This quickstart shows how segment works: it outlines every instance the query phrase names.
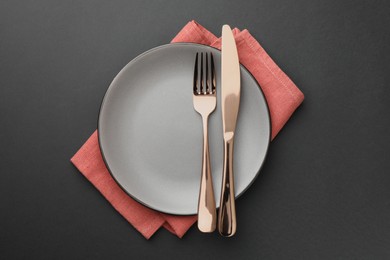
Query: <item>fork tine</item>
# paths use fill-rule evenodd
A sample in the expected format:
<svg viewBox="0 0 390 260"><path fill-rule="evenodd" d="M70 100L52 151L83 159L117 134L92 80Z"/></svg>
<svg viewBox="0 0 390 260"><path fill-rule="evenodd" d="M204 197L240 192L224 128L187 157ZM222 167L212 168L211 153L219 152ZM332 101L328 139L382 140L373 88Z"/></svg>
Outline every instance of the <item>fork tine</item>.
<svg viewBox="0 0 390 260"><path fill-rule="evenodd" d="M205 62L203 56L204 52L200 52L200 54L197 52L196 54L194 70L193 89L194 95L200 95L215 94L216 88L216 78L214 60L212 53L205 53ZM201 60L199 62L199 55ZM200 68L200 73L198 72Z"/></svg>
<svg viewBox="0 0 390 260"><path fill-rule="evenodd" d="M206 63L206 69L205 67L206 73L205 77L206 85L205 94L211 94L211 89L209 75L209 70L208 66L209 68L208 61L208 54L207 52L205 53L206 61L205 59Z"/></svg>
<svg viewBox="0 0 390 260"><path fill-rule="evenodd" d="M211 93L213 93L214 94L216 89L216 85L215 70L213 55L210 51L210 55L211 69L210 67L211 71Z"/></svg>
<svg viewBox="0 0 390 260"><path fill-rule="evenodd" d="M204 94L204 80L203 73L204 75L203 63L204 65L203 58L203 51L201 54L201 62L200 71L201 69L200 74L200 84L201 82L200 87L200 94Z"/></svg>
<svg viewBox="0 0 390 260"><path fill-rule="evenodd" d="M195 62L194 71L193 88L193 92L194 94L198 94L198 86L199 82L198 77L198 53L196 53L196 57Z"/></svg>

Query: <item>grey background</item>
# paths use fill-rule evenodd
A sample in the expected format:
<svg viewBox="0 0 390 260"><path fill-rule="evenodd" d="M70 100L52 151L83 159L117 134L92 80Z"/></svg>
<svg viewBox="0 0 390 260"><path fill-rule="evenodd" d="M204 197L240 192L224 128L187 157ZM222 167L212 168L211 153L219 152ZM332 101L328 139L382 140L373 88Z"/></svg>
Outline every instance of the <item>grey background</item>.
<svg viewBox="0 0 390 260"><path fill-rule="evenodd" d="M59 258L95 259L112 258L135 259L139 258L236 259L390 259L390 207L389 118L390 6L388 1L321 1L317 0L209 1L67 1L63 0L11 1L1 0L0 6L0 255L3 259L20 258L50 259ZM147 241L111 207L99 193L68 161L95 129L101 99L112 79L125 64L137 55L153 47L167 43L190 19L195 19L218 35L224 23L250 30L272 57L306 95L305 101L271 145L268 159L258 179L237 203L239 230L234 238L224 239L215 234L203 235L193 226L182 240L162 229Z"/></svg>

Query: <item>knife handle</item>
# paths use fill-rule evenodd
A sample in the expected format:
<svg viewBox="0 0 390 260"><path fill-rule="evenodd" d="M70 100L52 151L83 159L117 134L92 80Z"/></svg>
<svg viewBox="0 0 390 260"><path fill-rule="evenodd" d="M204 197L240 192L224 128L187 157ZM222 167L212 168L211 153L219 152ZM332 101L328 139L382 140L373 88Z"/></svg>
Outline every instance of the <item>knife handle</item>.
<svg viewBox="0 0 390 260"><path fill-rule="evenodd" d="M223 236L230 237L234 235L236 231L236 222L235 199L234 187L233 164L233 137L228 140L224 140L224 157L223 176L221 193L220 202L220 206L218 218L218 227L219 233Z"/></svg>

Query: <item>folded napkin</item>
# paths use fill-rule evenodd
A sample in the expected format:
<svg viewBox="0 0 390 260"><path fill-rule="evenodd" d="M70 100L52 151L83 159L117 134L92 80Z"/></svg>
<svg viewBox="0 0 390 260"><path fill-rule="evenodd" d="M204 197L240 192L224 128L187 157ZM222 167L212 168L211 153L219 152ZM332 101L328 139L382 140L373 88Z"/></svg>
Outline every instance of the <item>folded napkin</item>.
<svg viewBox="0 0 390 260"><path fill-rule="evenodd" d="M197 220L197 216L177 216L161 213L148 208L135 201L124 192L113 179L109 173L103 161L98 142L97 132L96 130L75 155L70 160L78 169L101 193L123 217L135 227L144 237L148 239L162 226L174 234L181 238L186 232ZM284 125L296 109L302 102L304 98L303 94L281 69L274 62L260 45L247 30L240 31L236 27L233 31L237 46L240 61L252 74L261 86L267 101L270 111L272 126L272 138L274 138ZM220 49L221 45L221 38L218 38L195 21L190 21L171 42L188 42L204 44Z"/></svg>

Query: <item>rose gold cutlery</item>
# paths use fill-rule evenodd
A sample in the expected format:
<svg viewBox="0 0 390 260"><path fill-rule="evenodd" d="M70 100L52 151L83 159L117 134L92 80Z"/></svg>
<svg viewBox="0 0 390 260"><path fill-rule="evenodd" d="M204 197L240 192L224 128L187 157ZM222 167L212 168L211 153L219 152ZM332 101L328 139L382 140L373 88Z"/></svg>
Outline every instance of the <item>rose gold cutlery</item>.
<svg viewBox="0 0 390 260"><path fill-rule="evenodd" d="M234 138L240 102L240 69L238 55L235 40L231 29L228 25L224 25L222 29L221 78L221 92L222 114L224 149L224 157L223 172L219 212L218 217L218 229L220 234L227 237L233 236L236 231L235 193L234 186L233 161L233 150ZM216 85L214 63L212 53L200 54L200 66L199 63L199 53L196 53L193 84L193 99L194 109L201 115L203 124L203 147L202 170L198 206L198 227L201 232L213 232L216 227L216 210L212 180L208 142L208 116L215 110L216 104ZM209 56L210 58L210 70L209 67Z"/></svg>
<svg viewBox="0 0 390 260"><path fill-rule="evenodd" d="M203 148L202 169L198 207L198 227L201 232L213 232L216 227L216 209L211 172L209 151L208 138L208 116L215 110L216 104L216 86L214 62L212 53L203 55L203 53L200 53L200 66L198 63L199 53L196 54L194 73L193 86L193 101L194 109L201 115L203 124ZM200 67L200 76L198 72ZM205 63L204 60L204 55L205 57Z"/></svg>
<svg viewBox="0 0 390 260"><path fill-rule="evenodd" d="M222 47L221 70L221 91L222 113L224 148L224 158L223 175L218 222L218 229L221 235L229 237L234 235L236 231L235 193L234 188L233 161L233 144L236 125L239 108L240 98L240 71L238 55L235 40L231 29L228 25L224 25L222 29Z"/></svg>

